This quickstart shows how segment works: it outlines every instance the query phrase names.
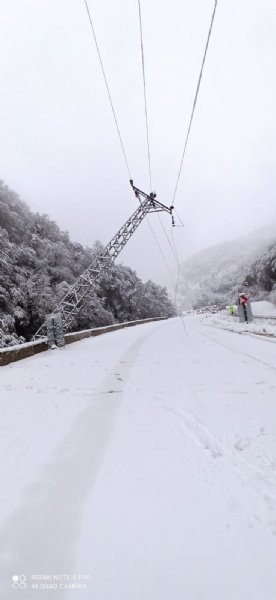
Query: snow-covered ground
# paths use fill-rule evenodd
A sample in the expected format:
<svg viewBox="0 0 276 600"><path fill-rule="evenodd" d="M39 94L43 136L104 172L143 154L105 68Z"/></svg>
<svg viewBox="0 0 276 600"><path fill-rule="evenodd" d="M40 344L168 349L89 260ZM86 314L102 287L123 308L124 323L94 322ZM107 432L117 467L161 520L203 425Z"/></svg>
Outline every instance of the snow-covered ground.
<svg viewBox="0 0 276 600"><path fill-rule="evenodd" d="M252 322L248 323L240 323L237 312L237 306L235 315L229 314L228 310L223 310L214 314L206 313L202 319L202 324L214 326L230 331L242 334L255 334L270 337L276 337L276 307L271 303L266 301L252 302L252 310L254 318Z"/></svg>
<svg viewBox="0 0 276 600"><path fill-rule="evenodd" d="M230 315L225 311L220 311L222 312L211 315L205 315L202 319L202 324L214 326L230 331L242 334L255 334L270 337L276 337L276 320L271 319L267 318L259 318L254 320L250 323L240 323L238 317Z"/></svg>
<svg viewBox="0 0 276 600"><path fill-rule="evenodd" d="M272 317L276 318L276 306L270 302L266 301L259 301L257 302L252 302L252 311L254 316L267 317L267 318Z"/></svg>
<svg viewBox="0 0 276 600"><path fill-rule="evenodd" d="M0 512L1 564L1 598L104 600L276 600L276 343L272 339L241 336L215 327L206 327L203 319L191 316L182 321L178 319L144 325L91 339L0 368L1 419L1 508Z"/></svg>

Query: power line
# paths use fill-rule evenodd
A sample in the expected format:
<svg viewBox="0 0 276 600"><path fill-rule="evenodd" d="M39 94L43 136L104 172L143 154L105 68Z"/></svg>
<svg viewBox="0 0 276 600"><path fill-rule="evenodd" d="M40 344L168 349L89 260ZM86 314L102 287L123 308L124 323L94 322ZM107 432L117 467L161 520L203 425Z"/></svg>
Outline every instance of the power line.
<svg viewBox="0 0 276 600"><path fill-rule="evenodd" d="M130 170L121 134L112 99L110 90L105 72L101 55L90 11L86 0L84 0L88 17L96 48L102 72L108 96L114 119L120 143L129 177L131 180ZM143 42L142 29L141 12L140 1L139 4L140 31L142 62L143 72L144 94L145 113L147 137L148 155L149 168L150 188L151 186L151 171L150 156L149 143L148 122L147 113L146 92L144 59ZM174 279L172 272L167 262L161 247L154 231L147 216L148 224L164 263L171 277Z"/></svg>
<svg viewBox="0 0 276 600"><path fill-rule="evenodd" d="M175 289L175 306L176 308L177 296L179 283L180 275L180 262L176 245L173 234L173 226L171 229L171 236L177 262L177 279Z"/></svg>
<svg viewBox="0 0 276 600"><path fill-rule="evenodd" d="M211 35L215 16L217 7L218 0L215 0L211 21L204 53L200 72L195 95L193 103L191 115L185 141L179 170L174 191L172 204L174 204L175 199L178 187L180 177L188 143L189 138L197 101L201 82L203 72Z"/></svg>
<svg viewBox="0 0 276 600"><path fill-rule="evenodd" d="M85 4L91 29L93 36L98 56L103 76L107 92L115 123L118 135L126 166L129 178L130 180L131 178L130 170L129 166L120 130L113 103L110 90L105 72L101 55L92 19L90 11L87 2L87 0L83 0Z"/></svg>
<svg viewBox="0 0 276 600"><path fill-rule="evenodd" d="M173 229L174 227L172 225L171 231L172 243L171 243L164 226L161 219L160 215L158 215L161 224L165 234L170 247L176 260L177 266L177 270L176 283L174 279L174 289L175 295L174 299L175 313L177 317L178 312L177 301L178 290L180 277L180 262L177 247L174 238L173 233ZM184 318L181 312L180 312L179 316L183 326L185 334L188 335L185 323Z"/></svg>
<svg viewBox="0 0 276 600"><path fill-rule="evenodd" d="M146 79L145 72L145 62L143 36L141 2L138 0L139 15L140 37L141 54L143 78L144 105L146 128L148 163L150 189L152 189L152 182L151 163L149 139L148 112L147 107ZM215 14L217 2L217 0L215 0L215 5L214 9L206 46L195 96L191 118L183 153L180 167L173 199L173 204L174 202L176 193L181 172L185 153L191 128L193 118L200 86L203 70L207 52ZM171 233L172 239L172 244L171 242L162 221L162 220L159 214L158 217L159 221L177 264L177 280L175 286L175 309L177 313L177 297L180 275L180 263L177 248L173 236L173 232ZM172 277L173 277L155 233L151 226L151 225L148 219L148 223L160 253ZM185 226L177 212L178 218L181 224L180 226ZM182 314L181 319L186 332L185 324L182 320Z"/></svg>
<svg viewBox="0 0 276 600"><path fill-rule="evenodd" d="M142 20L141 5L140 0L138 0L139 17L140 35L141 56L142 64L143 80L144 102L144 106L146 126L147 147L148 159L149 179L150 187L150 191L152 191L152 183L151 162L150 151L149 138L148 115L147 105L146 84L145 70L144 49L143 39Z"/></svg>
<svg viewBox="0 0 276 600"><path fill-rule="evenodd" d="M152 189L152 183L151 160L149 138L148 112L147 105L146 80L145 69L145 62L144 47L143 38L142 17L141 4L140 0L138 0L139 20L140 41L143 83L144 107L145 120L146 128L147 152L148 158L148 166L149 178L150 192ZM174 282L174 277L165 257L154 230L151 225L149 220L147 219L151 232L155 240L156 244L165 264L167 269L171 277ZM175 257L175 254L166 231L162 222L160 215L158 215L159 221L164 231L165 235Z"/></svg>
<svg viewBox="0 0 276 600"><path fill-rule="evenodd" d="M173 246L174 246L177 259L177 279L175 289L175 310L177 316L177 298L179 285L180 277L180 262L177 248L173 233L173 226L171 229L171 235ZM185 333L188 336L184 319L184 318L181 311L179 315L179 316L181 320Z"/></svg>
<svg viewBox="0 0 276 600"><path fill-rule="evenodd" d="M116 115L115 110L102 59L90 11L88 5L87 0L84 0L85 5L98 56L105 84L117 131L127 170L130 179L131 179L130 170L118 122ZM151 163L150 150L147 102L146 85L145 68L144 47L143 40L142 17L140 0L138 0L139 15L140 37L143 81L144 103L146 129L147 146L149 175L150 191L152 187ZM174 277L163 252L156 235L148 218L147 219L148 224L164 263L174 282ZM167 241L178 264L178 280L179 278L179 260L177 254L177 249L176 252L171 242L160 217L158 214L159 221L166 237Z"/></svg>
<svg viewBox="0 0 276 600"><path fill-rule="evenodd" d="M157 214L159 221L164 233L168 243L172 251L174 257L177 261L177 256L174 248L171 242L164 225L161 218L159 214L157 212Z"/></svg>
<svg viewBox="0 0 276 600"><path fill-rule="evenodd" d="M174 209L174 210L177 216L180 223L180 225L174 225L180 227L185 227L185 226L179 214L175 208Z"/></svg>
<svg viewBox="0 0 276 600"><path fill-rule="evenodd" d="M157 246L161 256L168 271L173 282L174 282L174 276L168 264L162 249L160 245L156 235L148 217L145 218L147 218L147 222L152 234Z"/></svg>

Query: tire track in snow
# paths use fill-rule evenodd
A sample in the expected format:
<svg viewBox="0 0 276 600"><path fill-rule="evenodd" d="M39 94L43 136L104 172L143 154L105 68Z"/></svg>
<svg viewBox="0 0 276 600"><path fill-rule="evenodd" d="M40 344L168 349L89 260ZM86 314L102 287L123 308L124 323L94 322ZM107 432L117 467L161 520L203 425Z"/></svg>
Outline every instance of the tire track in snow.
<svg viewBox="0 0 276 600"><path fill-rule="evenodd" d="M208 427L204 424L192 413L183 409L172 409L159 402L154 403L169 414L176 420L178 425L190 438L195 444L201 448L213 459L219 459L238 476L240 480L253 490L261 499L269 514L266 523L273 535L276 536L276 474L273 470L269 475L257 466L241 456L241 452L245 449L244 444L234 446L235 450L225 445L212 433ZM252 478L248 473L252 473ZM273 512L273 518L270 517Z"/></svg>
<svg viewBox="0 0 276 600"><path fill-rule="evenodd" d="M200 331L199 334L217 344L223 347L237 356L237 354L241 354L248 357L254 361L265 366L274 371L276 371L276 367L264 361L259 359L247 352L243 350L239 349L237 350L232 348L227 344L218 340L212 336L209 335Z"/></svg>
<svg viewBox="0 0 276 600"><path fill-rule="evenodd" d="M15 571L29 575L37 573L74 573L74 557L81 528L82 508L96 481L112 432L113 427L121 402L124 388L127 383L128 374L140 348L151 334L155 332L156 328L146 332L137 339L111 368L93 396L91 405L80 413L70 431L61 442L55 454L51 457L51 461L42 469L38 477L25 490L22 504L5 523L0 532L1 544L0 556L1 564L0 588L5 599L14 598L14 591L11 587L11 576ZM21 600L30 600L30 590L20 590ZM58 596L56 591L47 590L47 598L53 600ZM59 599L68 596L68 590L58 590ZM45 590L36 590L36 597L45 596Z"/></svg>

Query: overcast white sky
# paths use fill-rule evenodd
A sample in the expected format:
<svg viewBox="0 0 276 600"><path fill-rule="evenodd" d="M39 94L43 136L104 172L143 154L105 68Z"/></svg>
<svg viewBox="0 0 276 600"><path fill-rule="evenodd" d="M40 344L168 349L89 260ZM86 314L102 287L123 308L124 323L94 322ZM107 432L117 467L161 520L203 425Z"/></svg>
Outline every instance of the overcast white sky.
<svg viewBox="0 0 276 600"><path fill-rule="evenodd" d="M69 230L72 238L90 246L96 238L106 243L136 207L136 200L130 188L87 17L83 0L0 0L0 135L0 177L28 203L31 209L49 214L64 229ZM175 205L186 225L185 229L175 229L175 236L181 259L204 246L235 237L276 220L275 188L276 125L275 120L276 92L276 0L219 0L218 7L189 145ZM153 179L153 186L160 200L170 206L213 6L213 0L142 0L144 37ZM148 190L147 162L137 0L88 0L134 181L138 187ZM145 278L150 277L162 283L169 283L169 276L145 221L130 241L120 258ZM176 272L170 246L153 214L151 218L168 262ZM163 220L170 235L170 218L165 214Z"/></svg>

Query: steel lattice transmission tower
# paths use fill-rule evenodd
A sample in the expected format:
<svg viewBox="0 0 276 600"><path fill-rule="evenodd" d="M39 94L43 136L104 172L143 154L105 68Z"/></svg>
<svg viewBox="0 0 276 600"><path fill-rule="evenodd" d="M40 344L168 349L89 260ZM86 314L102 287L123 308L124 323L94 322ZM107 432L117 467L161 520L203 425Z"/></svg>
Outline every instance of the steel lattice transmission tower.
<svg viewBox="0 0 276 600"><path fill-rule="evenodd" d="M129 180L134 192L140 203L138 207L128 220L124 224L104 249L95 259L92 263L80 276L55 309L53 314L60 313L62 318L63 332L66 333L71 327L76 317L82 309L82 304L84 299L87 295L95 290L102 276L111 266L130 238L148 213L157 212L168 212L172 217L172 223L174 226L174 219L172 213L173 207L168 207L158 201L155 193L147 194L135 187L132 180ZM36 340L46 335L46 323L44 322L33 337Z"/></svg>

